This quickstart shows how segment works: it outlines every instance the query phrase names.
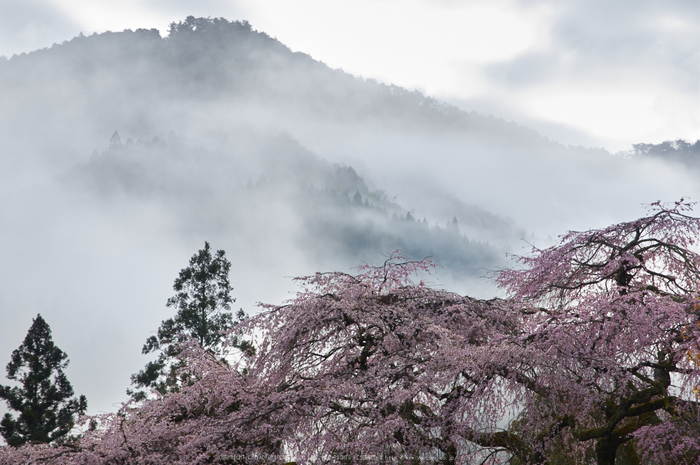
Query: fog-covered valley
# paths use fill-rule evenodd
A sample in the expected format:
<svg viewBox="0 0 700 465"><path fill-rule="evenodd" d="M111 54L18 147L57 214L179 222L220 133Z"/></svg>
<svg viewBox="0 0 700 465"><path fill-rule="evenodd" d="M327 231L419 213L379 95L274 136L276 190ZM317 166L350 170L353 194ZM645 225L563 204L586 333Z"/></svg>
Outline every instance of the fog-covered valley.
<svg viewBox="0 0 700 465"><path fill-rule="evenodd" d="M507 253L525 253L531 244L545 246L566 230L598 227L639 216L645 203L699 197L697 149L676 144L666 151L640 145L615 155L600 148L567 147L518 124L456 108L411 90L356 77L289 50L285 45L243 22L189 18L162 35L156 30L137 30L78 37L59 45L0 61L0 356L5 357L20 343L33 317L40 312L52 326L59 346L71 356L69 375L77 392L87 394L92 412L112 409L112 404L122 400L131 375L144 365L140 346L170 312L165 307L175 276L204 241L226 251L233 265L231 278L238 307L255 314L255 302L281 303L295 289L291 277L327 270L349 271L365 262L379 262L395 248L413 258L431 257L440 265L430 284L479 297L490 297L496 292L484 276L510 264Z"/></svg>

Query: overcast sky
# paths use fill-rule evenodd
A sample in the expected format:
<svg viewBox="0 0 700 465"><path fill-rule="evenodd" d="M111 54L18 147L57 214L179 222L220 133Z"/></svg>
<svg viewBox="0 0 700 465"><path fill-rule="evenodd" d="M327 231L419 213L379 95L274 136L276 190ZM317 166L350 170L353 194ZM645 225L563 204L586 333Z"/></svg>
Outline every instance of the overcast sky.
<svg viewBox="0 0 700 465"><path fill-rule="evenodd" d="M570 0L566 1L512 0L124 0L118 2L99 0L0 0L0 56L26 52L68 40L78 34L141 28L158 28L164 36L170 22L184 19L187 15L249 20L253 27L279 39L293 50L305 52L331 66L356 74L414 89L471 110L520 122L564 143L602 146L613 151L629 149L632 143L684 138L691 141L700 138L700 3L696 0Z"/></svg>

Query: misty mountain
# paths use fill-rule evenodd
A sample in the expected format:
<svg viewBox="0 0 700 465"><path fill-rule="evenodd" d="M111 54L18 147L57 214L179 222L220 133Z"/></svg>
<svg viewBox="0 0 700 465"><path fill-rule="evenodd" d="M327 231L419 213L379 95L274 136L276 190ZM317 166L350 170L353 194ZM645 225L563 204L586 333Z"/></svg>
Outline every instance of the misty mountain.
<svg viewBox="0 0 700 465"><path fill-rule="evenodd" d="M161 37L159 31L141 29L80 36L49 48L0 60L0 92L2 96L0 120L6 152L17 152L20 146L26 157L31 148L39 158L49 157L61 167L75 162L78 154L89 152L116 129L135 138L149 138L172 131L189 136L212 130L221 130L236 122L245 122L289 132L298 138L315 140L314 149L327 156L325 149L336 144L339 138L356 140L359 128L386 135L408 131L468 134L484 138L552 150L558 146L526 128L494 118L465 112L417 92L356 77L337 69L333 69L303 53L294 53L277 40L243 22L188 17L184 22L172 23L167 37ZM82 137L69 137L75 126L82 129ZM373 146L381 145L380 141L368 141Z"/></svg>
<svg viewBox="0 0 700 465"><path fill-rule="evenodd" d="M172 23L167 38L154 29L80 36L50 48L17 56L0 63L0 80L5 118L0 123L10 143L6 153L21 153L25 159L46 160L54 173L79 165L67 178L112 202L119 191L131 201L145 197L165 206L183 234L240 234L266 222L258 213L270 209L270 216L293 217L283 234L295 229L295 243L310 257L345 257L351 265L397 248L419 259L429 255L459 274L471 274L502 261L504 247L526 235L511 221L436 189L430 197L442 204L442 211L420 204L422 218L409 203L401 206L386 199L393 194L380 194L381 182L367 181L351 168L340 168L353 161L337 154L345 150L380 158L375 151L400 150L406 135L427 134L434 150L444 152L433 136L452 133L493 139L497 147L504 134L524 145L557 146L528 129L490 117L464 112L414 91L359 78L331 68L305 54L291 52L285 45L243 22L188 17L184 22ZM114 141L107 151L84 162L87 154L100 145L115 128L130 141ZM249 135L254 134L290 134L310 145L311 152L291 138ZM206 144L182 146L178 140L205 140ZM454 233L453 218L468 237ZM372 167L364 167L364 174L371 176ZM341 162L328 164L318 157Z"/></svg>
<svg viewBox="0 0 700 465"><path fill-rule="evenodd" d="M70 102L70 110L103 115L107 108L114 115L101 122L121 125L125 111L133 118L125 131L158 127L164 109L152 104L169 102L166 109L193 103L200 107L212 104L219 106L250 104L274 109L276 117L310 117L339 122L363 121L375 125L406 125L422 129L470 129L481 133L507 130L523 139L542 139L532 130L496 119L462 111L417 92L356 77L339 70L333 69L303 53L293 53L286 46L262 32L253 30L249 23L190 17L183 22L172 23L167 37L162 38L156 29L104 33L78 37L51 48L13 57L0 63L1 84L11 104L21 113L29 109L20 99L24 92L33 91L34 100L42 102L45 118L73 116L57 104Z"/></svg>
<svg viewBox="0 0 700 465"><path fill-rule="evenodd" d="M0 180L4 186L38 184L71 169L74 183L112 203L118 200L160 202L181 234L245 236L259 238L252 225L267 225L261 211L287 220L283 228L277 222L266 229L269 239L283 233L307 256L329 257L328 248L357 260L398 247L418 257L434 255L462 270L483 267L524 238L555 229L527 211L534 208L548 213L546 221L573 220L581 224L598 210L572 210L565 199L584 195L599 202L611 197L611 180L630 175L626 162L601 149L563 146L514 123L463 111L417 92L351 75L294 51L245 22L190 17L172 24L165 38L155 28L79 36L53 47L0 60L0 151ZM101 156L97 150L116 129L127 141L117 141ZM624 193L631 198L649 185L634 185ZM461 239L447 233L456 218ZM349 168L357 179L351 182L339 174ZM173 140L206 141L184 147ZM255 205L252 216L240 213Z"/></svg>
<svg viewBox="0 0 700 465"><path fill-rule="evenodd" d="M457 217L444 226L428 224L427 220L414 218L411 212L389 199L384 191L371 190L353 168L330 163L307 150L287 134L274 136L239 130L208 141L193 141L170 134L163 140L156 138L150 141L123 141L117 132L113 135L108 149L101 153L95 152L87 163L77 166L60 176L61 183L77 192L85 192L106 201L156 202L160 212L165 212L174 219L181 234L202 236L234 234L254 240L259 229L276 230L279 236L292 236L293 244L314 261L330 267L342 263L350 266L373 261L387 252L398 249L414 258L431 257L455 277L483 275L486 269L504 263L505 251L496 246L471 240L460 232ZM471 215L471 219L479 218L483 228L510 230L514 225L484 212Z"/></svg>
<svg viewBox="0 0 700 465"><path fill-rule="evenodd" d="M457 217L462 231L473 239L509 246L523 237L522 229L507 218L537 205L557 217L569 214L555 193L581 183L611 157L603 150L564 147L514 123L461 110L417 92L355 76L330 67L290 48L246 22L191 17L173 24L165 38L155 28L79 36L53 47L0 60L0 133L0 185L29 184L39 176L49 178L87 159L116 130L126 138L149 140L172 132L182 137L207 138L247 127L271 133L288 133L306 148L329 161L353 167L369 184L394 196L417 217L442 225ZM527 215L513 218L531 234L540 224ZM541 197L529 179L547 178L550 191ZM494 180L510 189L490 189ZM518 196L507 196L506 192L519 191Z"/></svg>

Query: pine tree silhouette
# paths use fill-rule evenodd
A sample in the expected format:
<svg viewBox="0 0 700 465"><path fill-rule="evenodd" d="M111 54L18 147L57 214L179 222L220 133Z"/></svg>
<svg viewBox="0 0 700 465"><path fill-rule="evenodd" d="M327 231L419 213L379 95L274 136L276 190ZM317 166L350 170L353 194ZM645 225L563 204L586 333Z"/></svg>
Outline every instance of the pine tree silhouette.
<svg viewBox="0 0 700 465"><path fill-rule="evenodd" d="M232 289L228 277L231 265L222 249L214 253L207 241L205 247L197 252L190 260L189 266L181 270L173 286L177 294L168 300L166 305L178 309L175 317L163 321L156 336L150 336L142 350L143 354L159 352L158 358L148 363L144 369L131 377L133 385L139 388L150 388L162 394L178 391L181 384L187 381L187 375L181 372L186 362L179 357L181 352L180 344L192 338L202 347L218 356L225 337L223 333L230 330L248 316L240 309L234 317L230 311L230 304L236 301L230 296ZM251 352L253 348L248 341L239 340L234 335L229 342L232 347L236 347L246 352ZM146 392L127 389L127 394L136 400L146 399Z"/></svg>
<svg viewBox="0 0 700 465"><path fill-rule="evenodd" d="M64 372L69 362L66 354L54 344L49 326L40 314L36 316L21 346L12 353L11 362L6 366L7 378L21 385L13 387L0 385L0 399L4 399L9 408L20 414L15 418L8 411L0 423L0 432L9 446L20 446L28 441L43 443L51 442L65 437L75 425L76 415L84 414L87 408L87 399L82 395L77 399L73 397L74 391Z"/></svg>

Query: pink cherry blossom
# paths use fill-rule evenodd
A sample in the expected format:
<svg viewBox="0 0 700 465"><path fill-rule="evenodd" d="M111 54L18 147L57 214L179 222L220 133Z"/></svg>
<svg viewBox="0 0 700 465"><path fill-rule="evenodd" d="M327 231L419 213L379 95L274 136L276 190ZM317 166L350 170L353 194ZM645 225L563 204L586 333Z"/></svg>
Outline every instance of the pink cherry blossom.
<svg viewBox="0 0 700 465"><path fill-rule="evenodd" d="M99 417L99 426L70 443L0 449L0 463L97 464L168 464L337 463L360 464L395 463L487 464L561 463L611 465L622 457L647 463L697 463L700 457L700 424L697 389L700 384L698 301L700 258L696 251L700 220L689 215L691 205L683 201L670 205L652 204L647 217L597 230L568 233L554 246L517 259L521 267L502 271L496 280L509 294L507 299L478 300L413 282L414 275L432 270L430 261L413 261L395 252L380 266L363 266L356 275L334 272L299 278L300 292L283 306L265 306L262 313L235 328L255 343L256 354L234 354L225 363L193 342L182 351L192 382L178 391L139 404L127 403L115 414Z"/></svg>

